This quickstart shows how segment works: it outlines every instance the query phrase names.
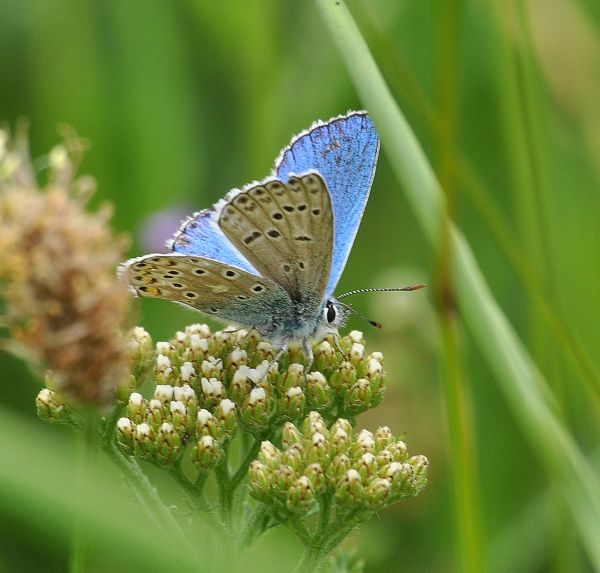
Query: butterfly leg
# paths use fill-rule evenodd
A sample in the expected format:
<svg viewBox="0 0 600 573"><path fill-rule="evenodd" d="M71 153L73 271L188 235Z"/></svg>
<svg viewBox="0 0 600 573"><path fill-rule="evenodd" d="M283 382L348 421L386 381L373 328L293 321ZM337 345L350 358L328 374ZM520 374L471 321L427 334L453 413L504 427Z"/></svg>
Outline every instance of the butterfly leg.
<svg viewBox="0 0 600 573"><path fill-rule="evenodd" d="M262 382L266 376L267 376L269 371L270 371L272 366L276 364L284 353L288 350L288 346L289 345L285 344L280 348L279 348L274 357L271 361L270 360L269 366L265 373L261 379L260 382Z"/></svg>
<svg viewBox="0 0 600 573"><path fill-rule="evenodd" d="M344 359L344 360L349 361L349 355L346 355L343 350L341 346L341 340L338 332L334 330L333 335L334 341L337 348L340 353Z"/></svg>
<svg viewBox="0 0 600 573"><path fill-rule="evenodd" d="M305 353L307 360L307 366L305 370L305 376L311 371L314 360L314 355L311 342L309 339L304 339L302 343L303 345L303 349Z"/></svg>

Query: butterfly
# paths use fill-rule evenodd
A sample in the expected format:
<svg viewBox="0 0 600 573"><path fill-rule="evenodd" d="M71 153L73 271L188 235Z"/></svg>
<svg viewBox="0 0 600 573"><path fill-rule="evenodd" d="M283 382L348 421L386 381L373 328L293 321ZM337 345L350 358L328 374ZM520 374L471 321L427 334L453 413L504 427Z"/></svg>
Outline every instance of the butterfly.
<svg viewBox="0 0 600 573"><path fill-rule="evenodd" d="M372 121L365 111L357 111L322 122L317 122L293 139L280 154L271 175L265 179L231 191L212 207L196 213L184 221L169 245L169 254L151 254L131 259L121 265L120 272L136 295L175 301L219 319L257 331L283 353L291 342L301 342L311 366L313 357L311 341L332 333L337 341L338 331L352 309L333 295L346 263L365 209L375 172L379 150L379 139ZM414 290L413 286L403 289L364 289L369 290Z"/></svg>

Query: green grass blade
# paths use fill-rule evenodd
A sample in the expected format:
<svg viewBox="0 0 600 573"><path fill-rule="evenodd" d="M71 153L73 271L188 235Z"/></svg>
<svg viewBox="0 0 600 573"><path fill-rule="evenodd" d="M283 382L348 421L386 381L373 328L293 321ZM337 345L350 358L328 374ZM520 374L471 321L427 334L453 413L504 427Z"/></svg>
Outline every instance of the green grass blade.
<svg viewBox="0 0 600 573"><path fill-rule="evenodd" d="M458 229L452 225L451 239L454 253L452 268L458 298L466 323L502 388L518 422L550 473L560 484L591 560L600 570L600 500L598 494L600 482L575 442L556 415L546 383L491 293L467 242ZM425 233L435 246L440 239L446 212L441 188L419 143L393 98L350 14L341 0L315 0L325 22L344 60L361 99L370 111L380 133L383 148L390 157L392 166Z"/></svg>

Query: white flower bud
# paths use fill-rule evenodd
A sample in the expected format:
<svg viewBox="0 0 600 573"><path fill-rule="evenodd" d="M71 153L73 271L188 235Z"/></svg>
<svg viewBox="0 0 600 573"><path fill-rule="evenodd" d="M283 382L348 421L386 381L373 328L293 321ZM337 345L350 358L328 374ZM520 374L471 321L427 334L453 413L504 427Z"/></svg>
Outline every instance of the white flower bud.
<svg viewBox="0 0 600 573"><path fill-rule="evenodd" d="M231 362L236 365L245 364L248 359L246 351L238 348L235 348L230 355Z"/></svg>
<svg viewBox="0 0 600 573"><path fill-rule="evenodd" d="M303 475L298 478L296 483L302 487L303 488L312 488L312 484L310 480L307 476Z"/></svg>
<svg viewBox="0 0 600 573"><path fill-rule="evenodd" d="M164 434L164 433L169 434L173 433L174 429L174 428L173 424L167 422L163 422L163 423L160 427L160 432Z"/></svg>
<svg viewBox="0 0 600 573"><path fill-rule="evenodd" d="M129 418L125 417L121 417L117 422L117 427L120 431L125 432L123 431L129 430L133 428L132 422Z"/></svg>
<svg viewBox="0 0 600 573"><path fill-rule="evenodd" d="M265 401L266 399L266 393L264 388L260 387L251 390L250 394L249 401L250 404L254 404L259 401Z"/></svg>
<svg viewBox="0 0 600 573"><path fill-rule="evenodd" d="M175 335L176 340L181 343L183 343L186 339L187 336L185 332L179 331L177 331Z"/></svg>
<svg viewBox="0 0 600 573"><path fill-rule="evenodd" d="M231 411L235 409L236 405L233 401L228 399L224 399L223 401L222 399L219 405L224 416L227 416Z"/></svg>
<svg viewBox="0 0 600 573"><path fill-rule="evenodd" d="M357 437L357 443L365 448L369 449L375 446L375 441L372 432L365 429L362 429Z"/></svg>
<svg viewBox="0 0 600 573"><path fill-rule="evenodd" d="M251 369L247 376L256 384L260 384L265 377L269 369L270 363L268 360L264 360L258 365L257 365L255 369Z"/></svg>
<svg viewBox="0 0 600 573"><path fill-rule="evenodd" d="M199 350L205 353L208 349L208 340L200 336L200 334L195 333L190 335L190 345L193 350Z"/></svg>
<svg viewBox="0 0 600 573"><path fill-rule="evenodd" d="M220 359L217 359L212 356L209 356L208 360L203 360L201 366L201 370L204 376L208 376L215 373L220 373L223 367Z"/></svg>
<svg viewBox="0 0 600 573"><path fill-rule="evenodd" d="M199 323L188 326L186 330L192 334L197 334L204 338L210 337L211 333L210 328L205 324L200 324Z"/></svg>
<svg viewBox="0 0 600 573"><path fill-rule="evenodd" d="M258 352L267 353L273 350L273 346L269 343L264 341L260 341L257 346L257 350Z"/></svg>
<svg viewBox="0 0 600 573"><path fill-rule="evenodd" d="M232 380L232 384L237 384L244 380L249 379L249 375L251 370L247 365L240 365L234 373Z"/></svg>
<svg viewBox="0 0 600 573"><path fill-rule="evenodd" d="M178 387L173 387L173 393L174 399L179 401L186 402L195 399L196 397L194 390L187 384L182 385L184 386Z"/></svg>
<svg viewBox="0 0 600 573"><path fill-rule="evenodd" d="M303 394L303 389L299 386L294 386L290 388L289 388L286 394L288 398L294 398L295 396L299 396Z"/></svg>
<svg viewBox="0 0 600 573"><path fill-rule="evenodd" d="M187 413L187 409L185 405L182 401L175 400L170 402L170 410L172 414L179 413L177 414L186 415Z"/></svg>
<svg viewBox="0 0 600 573"><path fill-rule="evenodd" d="M201 436L199 441L204 447L211 448L214 446L215 441L213 437L209 435L204 435L202 436Z"/></svg>
<svg viewBox="0 0 600 573"><path fill-rule="evenodd" d="M322 444L326 442L325 436L319 432L315 432L312 436L312 443L315 445Z"/></svg>
<svg viewBox="0 0 600 573"><path fill-rule="evenodd" d="M403 464L399 462L393 462L391 463L390 463L387 469L386 474L388 477L391 477L397 473L402 471L403 469Z"/></svg>
<svg viewBox="0 0 600 573"><path fill-rule="evenodd" d="M142 423L137 426L136 431L136 435L138 439L142 439L151 435L151 428L149 424L145 423Z"/></svg>
<svg viewBox="0 0 600 573"><path fill-rule="evenodd" d="M322 353L326 354L330 354L333 353L333 348L329 342L325 340L318 345L317 350Z"/></svg>
<svg viewBox="0 0 600 573"><path fill-rule="evenodd" d="M157 342L156 344L156 348L157 354L162 355L169 354L171 350L171 346L169 342L163 342L165 341L161 342Z"/></svg>
<svg viewBox="0 0 600 573"><path fill-rule="evenodd" d="M364 352L365 348L363 344L357 343L353 343L350 352L350 356L355 358L362 359L364 355Z"/></svg>
<svg viewBox="0 0 600 573"><path fill-rule="evenodd" d="M383 372L383 368L381 362L373 358L370 358L367 367L368 374L372 377L377 375L381 375Z"/></svg>
<svg viewBox="0 0 600 573"><path fill-rule="evenodd" d="M142 405L143 401L143 397L140 393L135 392L130 395L129 400L129 405L133 407L138 407Z"/></svg>
<svg viewBox="0 0 600 573"><path fill-rule="evenodd" d="M160 371L166 371L167 369L171 369L171 362L169 358L163 354L158 354L157 357L156 361L157 369Z"/></svg>
<svg viewBox="0 0 600 573"><path fill-rule="evenodd" d="M348 434L343 428L339 427L337 427L334 434L335 437L341 440L345 440L348 438Z"/></svg>
<svg viewBox="0 0 600 573"><path fill-rule="evenodd" d="M221 395L223 392L223 386L221 381L215 378L208 379L203 377L201 380L201 386L203 391L205 395Z"/></svg>
<svg viewBox="0 0 600 573"><path fill-rule="evenodd" d="M376 458L375 457L372 453L368 452L361 456L361 461L366 465L371 465L375 463L376 462Z"/></svg>
<svg viewBox="0 0 600 573"><path fill-rule="evenodd" d="M181 380L185 382L189 381L191 377L195 375L195 371L194 367L191 362L187 361L180 367L180 372Z"/></svg>
<svg viewBox="0 0 600 573"><path fill-rule="evenodd" d="M52 402L53 392L47 388L43 388L38 394L37 398L43 403L45 404L49 404Z"/></svg>
<svg viewBox="0 0 600 573"><path fill-rule="evenodd" d="M157 384L155 388L154 395L157 399L164 401L168 401L172 399L173 395L173 386L166 384Z"/></svg>
<svg viewBox="0 0 600 573"><path fill-rule="evenodd" d="M369 355L370 360L371 358L380 362L383 362L383 353L375 351Z"/></svg>
<svg viewBox="0 0 600 573"><path fill-rule="evenodd" d="M347 481L351 482L352 481L360 481L360 475L357 470L353 469L351 469L346 472L346 477Z"/></svg>
<svg viewBox="0 0 600 573"><path fill-rule="evenodd" d="M197 421L203 426L205 426L213 417L212 413L205 409L201 409L197 414Z"/></svg>
<svg viewBox="0 0 600 573"><path fill-rule="evenodd" d="M362 343L363 339L364 339L363 334L363 332L356 330L352 330L348 335L349 339L354 343Z"/></svg>
<svg viewBox="0 0 600 573"><path fill-rule="evenodd" d="M159 400L155 398L154 398L149 401L149 409L152 410L158 410L162 408L163 403Z"/></svg>

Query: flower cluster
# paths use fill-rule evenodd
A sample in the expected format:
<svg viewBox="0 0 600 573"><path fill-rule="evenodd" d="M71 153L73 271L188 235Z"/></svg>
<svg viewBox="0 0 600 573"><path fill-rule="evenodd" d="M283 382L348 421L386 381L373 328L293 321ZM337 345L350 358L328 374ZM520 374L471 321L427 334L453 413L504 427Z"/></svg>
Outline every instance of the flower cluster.
<svg viewBox="0 0 600 573"><path fill-rule="evenodd" d="M251 463L249 473L250 495L267 504L282 520L292 517L301 517L312 511L327 496L333 499L335 512L356 511L373 512L388 506L401 499L417 495L426 484L428 469L428 459L420 454L410 457L405 443L395 438L388 427L379 427L374 434L366 429L356 433L348 420L340 418L328 429L322 416L316 412L310 412L300 429L290 422L285 423L282 434L282 449L277 448L269 441L263 441L257 460Z"/></svg>
<svg viewBox="0 0 600 573"><path fill-rule="evenodd" d="M205 324L195 324L176 334L172 341L156 343L156 353L151 352L151 339L143 329L134 329L131 344L133 358L131 388L139 387L153 363L155 386L153 396L147 399L135 391L128 397L127 415L118 421L119 439L125 450L164 463L171 463L179 457L186 442L195 440L194 459L203 470L209 469L221 456L223 444L231 438L238 427L260 439L287 421L301 420L310 410L319 411L330 421L341 415L353 416L379 403L383 397L384 381L381 353L366 355L362 333L354 331L340 340L342 355L327 339L314 346L314 370L306 374L302 350L294 348L275 362L276 349L253 332L244 330L211 332Z"/></svg>
<svg viewBox="0 0 600 573"><path fill-rule="evenodd" d="M48 182L45 188L39 188L29 154L26 133L22 128L12 140L5 131L0 130L0 251L0 293L5 303L4 317L13 338L12 347L32 363L52 371L53 386L74 401L103 403L111 399L117 386L127 375L127 355L121 329L130 304L127 288L115 277L115 267L124 257L126 242L113 234L108 224L112 212L107 206L91 214L84 209L95 185L90 178L74 179L75 166L81 156L81 143L73 136L53 149L48 156Z"/></svg>

